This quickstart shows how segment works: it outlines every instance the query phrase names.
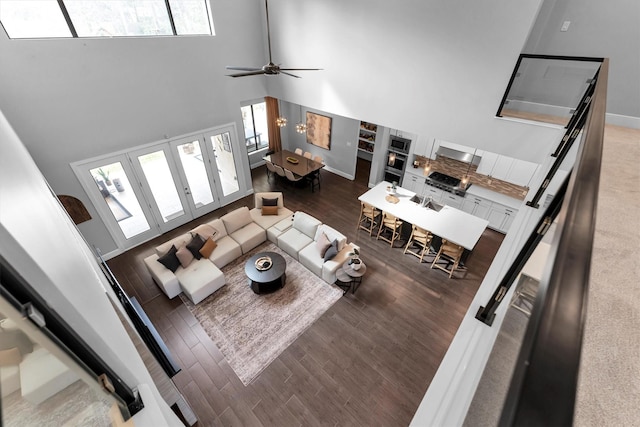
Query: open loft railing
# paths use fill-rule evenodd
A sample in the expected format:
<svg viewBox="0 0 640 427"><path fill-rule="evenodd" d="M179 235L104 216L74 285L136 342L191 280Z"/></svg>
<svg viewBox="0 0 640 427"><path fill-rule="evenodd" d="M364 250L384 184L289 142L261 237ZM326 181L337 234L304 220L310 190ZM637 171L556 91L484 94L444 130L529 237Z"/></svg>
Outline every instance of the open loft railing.
<svg viewBox="0 0 640 427"><path fill-rule="evenodd" d="M603 58L525 54L521 54L519 57L497 112L495 116L512 118L563 125L567 128L575 126L575 122L580 115L580 108L589 103L594 83Z"/></svg>
<svg viewBox="0 0 640 427"><path fill-rule="evenodd" d="M589 279L603 144L608 72L608 59L603 59L575 114L577 118L571 121L570 138L564 138L555 154L559 163L578 133L582 133L577 159L571 173L564 182L490 299L477 313L476 318L491 326L495 311L550 226L556 220L556 227L550 245L549 254L535 294L531 300L531 305L518 353L505 396L498 424L502 426L521 425L571 425L573 419L580 358L588 297ZM477 390L475 399L483 400L487 398L485 388L483 397ZM490 359L499 356L494 353L501 350L495 344ZM537 207L538 195L529 206ZM501 328L509 327L506 316ZM551 167L553 173L546 179L551 180L557 167Z"/></svg>

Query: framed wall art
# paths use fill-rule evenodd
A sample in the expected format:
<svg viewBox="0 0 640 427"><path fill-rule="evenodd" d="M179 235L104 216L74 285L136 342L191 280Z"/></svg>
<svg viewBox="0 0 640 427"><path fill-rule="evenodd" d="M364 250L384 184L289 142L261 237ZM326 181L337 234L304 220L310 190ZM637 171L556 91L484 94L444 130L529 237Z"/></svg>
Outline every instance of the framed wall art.
<svg viewBox="0 0 640 427"><path fill-rule="evenodd" d="M330 150L331 138L331 128L332 118L307 111L306 114L306 123L307 127L306 134L307 142L324 149Z"/></svg>

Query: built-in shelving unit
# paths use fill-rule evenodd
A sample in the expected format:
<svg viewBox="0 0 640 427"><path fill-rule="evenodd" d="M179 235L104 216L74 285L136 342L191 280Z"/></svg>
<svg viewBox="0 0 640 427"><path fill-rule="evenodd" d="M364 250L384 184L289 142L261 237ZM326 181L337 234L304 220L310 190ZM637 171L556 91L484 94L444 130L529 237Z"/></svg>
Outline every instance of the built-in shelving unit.
<svg viewBox="0 0 640 427"><path fill-rule="evenodd" d="M378 129L377 125L363 121L361 121L360 124L358 139L358 152L365 153L369 154L369 157L361 156L360 157L371 159L370 155L374 152L377 133Z"/></svg>

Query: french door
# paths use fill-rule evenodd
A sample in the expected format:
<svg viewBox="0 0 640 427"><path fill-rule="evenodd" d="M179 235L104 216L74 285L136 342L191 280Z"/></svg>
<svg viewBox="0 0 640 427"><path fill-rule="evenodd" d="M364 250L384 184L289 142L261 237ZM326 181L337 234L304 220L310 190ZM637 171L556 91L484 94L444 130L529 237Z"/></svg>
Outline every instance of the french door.
<svg viewBox="0 0 640 427"><path fill-rule="evenodd" d="M243 166L237 163L242 157L235 154L239 147L235 126L231 124L213 128L203 132L135 149L128 152L74 165L74 169L112 235L120 248L126 249L190 221L242 196L237 170Z"/></svg>

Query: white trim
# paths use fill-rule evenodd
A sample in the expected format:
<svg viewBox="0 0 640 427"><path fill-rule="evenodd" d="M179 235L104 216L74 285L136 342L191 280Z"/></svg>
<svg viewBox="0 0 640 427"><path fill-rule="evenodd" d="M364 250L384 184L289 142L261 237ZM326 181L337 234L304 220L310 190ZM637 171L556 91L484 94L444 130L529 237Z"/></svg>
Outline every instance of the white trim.
<svg viewBox="0 0 640 427"><path fill-rule="evenodd" d="M513 106L515 111L523 111L531 113L551 115L556 116L569 118L574 108L526 101L518 100L509 100L509 102L503 106L503 110Z"/></svg>
<svg viewBox="0 0 640 427"><path fill-rule="evenodd" d="M635 129L640 129L640 117L627 116L610 113L606 113L606 123L612 125L620 126Z"/></svg>
<svg viewBox="0 0 640 427"><path fill-rule="evenodd" d="M324 169L330 172L342 177L353 181L356 178L354 177L356 176L347 174L341 171L330 167L325 165Z"/></svg>

